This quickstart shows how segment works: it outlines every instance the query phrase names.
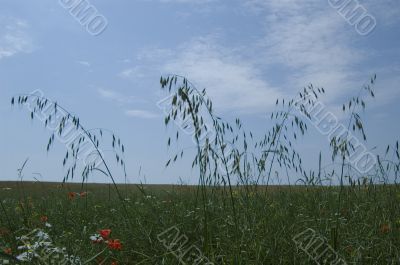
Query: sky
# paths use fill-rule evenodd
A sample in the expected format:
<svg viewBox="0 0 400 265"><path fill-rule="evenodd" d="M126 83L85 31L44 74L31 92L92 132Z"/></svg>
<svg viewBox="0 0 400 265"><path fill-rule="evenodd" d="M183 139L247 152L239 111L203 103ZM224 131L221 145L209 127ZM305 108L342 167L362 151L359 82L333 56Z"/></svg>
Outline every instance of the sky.
<svg viewBox="0 0 400 265"><path fill-rule="evenodd" d="M312 83L315 87L323 87L328 93L321 99L328 109L341 119L340 107L346 99L357 94L361 87L376 73L377 77L375 88L376 99L369 101L364 117L368 136L367 149L377 154L398 139L400 109L397 104L400 97L400 6L397 0L357 1L367 17L364 25L347 19L334 4L343 1L302 0L123 0L117 1L95 0L42 0L36 1L0 0L0 118L2 125L0 132L0 180L17 180L17 170L25 160L29 159L23 175L25 180L59 181L63 178L62 155L67 149L59 142L53 151L45 152L50 132L38 121L31 121L27 109L10 108L10 98L16 95L40 89L43 94L79 116L87 128L108 128L120 136L126 147L125 160L127 164L128 183L196 183L198 173L190 168L191 157L187 157L170 168L164 168L165 163L174 152L167 148L166 143L170 130L164 127L163 113L157 106L157 102L165 97L160 88L159 79L161 75L176 74L185 76L200 88L206 88L218 114L230 122L240 116L245 126L260 136L272 127L269 117L277 98L292 98L304 87ZM298 140L298 148L310 166L316 166L320 149L329 158L329 141L316 130L311 129L310 135ZM72 10L74 3L82 2L96 12L94 17L81 21ZM181 147L195 150L189 135ZM105 177L93 175L89 182L109 182ZM117 181L124 181L122 173L116 171Z"/></svg>

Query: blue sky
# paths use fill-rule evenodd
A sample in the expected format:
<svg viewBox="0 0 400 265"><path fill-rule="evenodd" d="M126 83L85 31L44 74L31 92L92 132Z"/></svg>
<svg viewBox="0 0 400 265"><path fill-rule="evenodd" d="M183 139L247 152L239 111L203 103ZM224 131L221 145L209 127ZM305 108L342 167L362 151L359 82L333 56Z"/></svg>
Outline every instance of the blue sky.
<svg viewBox="0 0 400 265"><path fill-rule="evenodd" d="M43 180L61 180L63 175L62 154L65 150L61 144L48 155L45 150L49 133L40 123L30 121L28 111L10 108L10 99L13 95L41 89L47 97L53 99L80 116L87 127L102 127L111 129L122 138L127 148L126 160L130 182L145 181L149 183L177 183L181 177L185 182L196 182L196 171L190 171L189 157L168 170L163 166L171 153L166 146L168 130L163 125L163 114L155 105L163 97L158 82L161 74L184 74L199 87L206 88L219 114L229 120L240 117L248 128L260 135L273 125L267 120L277 97L293 97L301 89L311 83L324 88L328 92L322 100L340 118L340 106L344 99L356 94L360 88L373 74L377 74L376 99L369 102L365 115L369 139L367 147L377 153L398 139L400 109L397 104L400 94L400 6L397 0L358 1L376 20L376 28L369 34L363 37L327 1L313 0L296 1L284 0L127 0L114 1L96 0L89 1L109 23L101 34L93 37L58 1L42 0L38 1L0 0L0 117L2 124L0 135L0 180L16 180L17 169L26 158L30 159L25 174L27 179L32 179L32 173L40 172ZM319 149L328 157L328 141L315 130L310 136L299 140L299 149L306 155L308 164L316 166ZM107 181L102 177L94 176L91 181ZM183 145L191 149L191 141L185 141Z"/></svg>

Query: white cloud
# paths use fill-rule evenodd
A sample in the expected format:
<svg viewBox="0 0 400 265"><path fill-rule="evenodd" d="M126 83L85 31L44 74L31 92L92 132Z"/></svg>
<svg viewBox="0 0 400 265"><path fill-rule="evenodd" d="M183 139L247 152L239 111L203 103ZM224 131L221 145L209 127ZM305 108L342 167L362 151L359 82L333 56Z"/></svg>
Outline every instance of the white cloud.
<svg viewBox="0 0 400 265"><path fill-rule="evenodd" d="M115 101L120 104L126 104L131 103L138 102L141 101L132 96L128 96L118 92L111 90L102 88L98 88L97 91L100 96L105 99Z"/></svg>
<svg viewBox="0 0 400 265"><path fill-rule="evenodd" d="M120 77L134 79L138 78L142 78L145 77L145 74L143 74L140 67L136 66L124 70L120 73L118 74Z"/></svg>
<svg viewBox="0 0 400 265"><path fill-rule="evenodd" d="M354 95L370 76L375 73L375 68L367 61L378 55L361 44L370 41L365 37L361 36L329 5L328 1L310 0L299 1L289 0L247 0L245 6L249 16L255 16L264 21L264 28L254 30L257 37L262 30L263 37L248 42L246 47L241 47L234 44L224 45L215 36L195 38L173 49L157 48L148 49L139 54L136 59L140 62L140 66L127 69L119 75L125 77L136 78L145 77L148 73L178 74L186 76L201 89L205 87L215 104L216 108L228 111L253 112L268 112L278 96L293 97L303 87L311 83L317 86L326 88L327 94L323 99L326 104L331 106L339 104L342 99ZM375 10L368 1L367 7L372 15Z"/></svg>
<svg viewBox="0 0 400 265"><path fill-rule="evenodd" d="M125 113L127 116L137 118L147 119L151 119L159 117L159 115L155 113L146 110L132 109L130 110L126 110Z"/></svg>
<svg viewBox="0 0 400 265"><path fill-rule="evenodd" d="M86 67L90 67L91 66L90 62L86 61L77 61L77 63L81 65Z"/></svg>
<svg viewBox="0 0 400 265"><path fill-rule="evenodd" d="M126 77L136 77L139 75L146 75L146 69L151 70L149 74L159 73L163 75L176 74L185 76L197 85L198 89L206 88L208 94L213 101L215 108L226 111L251 112L260 112L268 110L275 102L277 98L282 95L278 90L263 79L262 74L252 60L247 59L241 56L236 50L229 47L218 45L214 37L210 37L196 38L181 45L174 50L155 48L143 50L137 57L142 66L139 68L129 68L123 71L119 76Z"/></svg>
<svg viewBox="0 0 400 265"><path fill-rule="evenodd" d="M374 45L367 45L374 36L370 38L358 35L354 28L350 25L331 7L327 1L311 0L298 1L284 0L273 0L269 1L257 0L253 0L246 2L256 13L265 15L265 37L257 44L264 52L261 58L273 66L280 65L296 74L286 75L286 86L297 89L310 83L324 87L328 94L322 99L331 110L340 109L339 105L343 99L357 94L363 85L367 83L371 75L376 73L378 77L375 89L376 100L372 101L371 107L376 108L398 99L400 95L398 87L399 79L399 70L398 65L391 65L390 59L398 56L398 48L383 51L379 49L374 49ZM377 30L385 31L390 26L399 21L399 17L392 14L400 12L398 1L386 0L378 3L370 0L361 3L378 21ZM373 63L385 60L386 69L381 69Z"/></svg>
<svg viewBox="0 0 400 265"><path fill-rule="evenodd" d="M0 59L13 56L19 53L28 53L32 51L33 47L32 41L27 32L27 30L29 27L25 21L18 19L7 17L0 17L0 25L3 25L0 29Z"/></svg>
<svg viewBox="0 0 400 265"><path fill-rule="evenodd" d="M298 89L311 83L317 86L326 88L327 96L323 99L328 103L333 103L343 96L356 93L363 83L374 73L364 69L360 69L360 65L370 56L367 51L355 46L354 42L366 40L365 38L357 34L355 30L329 5L328 1L310 0L301 1L281 0L262 1L258 0L252 0L247 2L254 10L262 13L265 17L265 37L258 44L260 50L264 50L262 58L271 65L280 65L287 69L290 75L286 75L283 81L284 86Z"/></svg>
<svg viewBox="0 0 400 265"><path fill-rule="evenodd" d="M206 88L208 93L215 104L216 108L227 110L236 110L242 112L251 112L264 111L273 105L277 97L281 96L281 93L262 78L260 72L252 61L243 58L227 47L216 45L212 39L208 38L198 38L180 47L181 52L176 55L176 58L169 60L162 68L162 72L184 75L197 84L199 89Z"/></svg>

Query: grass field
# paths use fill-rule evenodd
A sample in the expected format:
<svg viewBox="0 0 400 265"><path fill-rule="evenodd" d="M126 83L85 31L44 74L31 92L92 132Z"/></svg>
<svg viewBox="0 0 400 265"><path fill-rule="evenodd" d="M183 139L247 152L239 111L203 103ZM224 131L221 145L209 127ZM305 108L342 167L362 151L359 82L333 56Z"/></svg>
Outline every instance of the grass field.
<svg viewBox="0 0 400 265"><path fill-rule="evenodd" d="M400 189L396 186L377 186L373 185L344 188L340 207L338 212L338 200L339 188L329 187L274 187L245 190L238 188L233 189L236 220L233 216L231 204L224 188L207 189L206 215L195 186L118 186L119 190L124 199L124 203L119 199L113 186L102 184L68 184L62 187L57 183L0 182L1 211L0 220L0 244L4 251L14 256L24 252L17 237L28 233L27 245L34 245L34 239L28 234L36 228L48 234L53 245L59 248L66 247L64 255L72 255L80 258L82 264L163 264L237 264L313 264L316 256L324 252L334 251L340 258L337 264L383 264L400 264ZM93 243L90 237L104 229L112 229L109 238L120 240L122 249L108 247L105 243ZM314 239L303 237L313 230ZM208 219L204 228L204 218ZM54 264L67 264L60 262Z"/></svg>
<svg viewBox="0 0 400 265"><path fill-rule="evenodd" d="M32 120L38 112L45 117L44 127L51 121L56 112L60 115L60 119L47 144L47 151L67 132L77 133L66 144L66 153L62 161L66 183L80 173L83 183L89 180L92 172L99 172L110 180L110 184L75 184L12 182L2 182L0 189L0 246L4 265L8 262L31 264L180 264L184 265L217 264L400 264L400 189L397 184L400 173L400 142L387 146L385 155L374 155L355 138L367 140L361 116L366 104L360 94L343 105L343 111L349 115L347 126L333 126L330 137L331 162L324 164L320 150L317 170L305 169L302 159L310 154L299 154L294 144L298 136L307 134L307 126L324 90L310 85L290 101L276 100L277 111L271 114L271 120L275 125L260 138L254 138L252 132L245 130L239 118L232 125L214 114L211 100L206 97L206 92L197 90L186 78L171 76L159 79L161 86L171 94L164 122L174 128L167 141L167 146L175 145L179 147L179 134L190 134L196 149L191 168L198 171L198 186L166 186L116 185L113 170L118 169L126 175L125 148L119 137L109 131L103 135L103 129L87 130L79 119L55 102L34 95L12 98L11 104L23 105L30 101L35 107L31 113ZM184 156L183 147L165 163L166 168ZM290 183L289 176L297 179L294 183L305 185L270 186L273 177L280 183ZM372 97L376 75L361 91ZM103 156L102 150L112 150L115 158ZM26 161L18 171L18 179L22 179ZM349 128L339 134L337 128ZM188 131L188 123L193 130Z"/></svg>

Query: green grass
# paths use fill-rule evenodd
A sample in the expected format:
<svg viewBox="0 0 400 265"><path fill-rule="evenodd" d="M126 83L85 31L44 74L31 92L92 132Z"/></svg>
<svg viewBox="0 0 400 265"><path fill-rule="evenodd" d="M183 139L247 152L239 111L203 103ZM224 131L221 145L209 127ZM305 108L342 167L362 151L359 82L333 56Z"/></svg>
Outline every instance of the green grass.
<svg viewBox="0 0 400 265"><path fill-rule="evenodd" d="M278 187L260 188L247 191L237 188L233 191L238 220L234 220L230 199L223 188L207 189L207 230L205 234L203 205L201 195L197 196L197 187L183 186L143 186L141 191L137 186L118 186L125 200L130 222L126 216L123 207L112 186L100 184L90 184L82 188L77 184L69 184L63 187L56 183L30 183L0 182L0 198L4 207L0 212L0 247L12 249L14 255L18 254L14 237L22 232L44 227L39 217L47 216L52 228L45 228L57 246L66 247L69 252L87 260L103 250L102 246L91 243L89 237L101 229L112 228L112 237L120 239L123 245L122 251L105 251L102 256L107 259L104 264L111 264L112 259L122 264L179 264L177 257L158 240L157 235L175 225L188 239L186 246L196 246L213 264L313 264L312 260L302 250L298 250L292 238L297 234L309 228L314 230L327 241L348 264L400 264L400 188L393 186L364 186L344 189L341 206L337 214L339 188L331 187ZM88 189L87 197L70 200L67 195L69 191L79 192ZM334 241L336 228L338 233L337 242ZM97 259L89 264L99 264ZM234 223L239 224L238 231ZM340 224L337 228L337 217Z"/></svg>
<svg viewBox="0 0 400 265"><path fill-rule="evenodd" d="M270 114L273 126L263 136L254 138L252 133L244 129L239 118L233 126L213 113L212 101L207 97L205 90L200 91L183 76L169 76L160 80L160 84L171 96L170 106L164 120L165 125L175 127L166 144L180 146L179 137L183 129L181 120L187 117L193 132L192 137L196 145L196 155L193 159L192 168L198 171L199 186L176 186L68 185L62 187L55 183L1 183L0 206L0 243L3 250L16 256L27 251L17 247L22 245L18 237L38 228L49 234L48 244L67 249L59 252L80 257L84 264L197 264L258 264L324 264L329 255L340 257L343 262L336 260L335 264L400 264L400 213L399 209L400 191L397 185L376 185L376 181L390 183L391 177L397 183L400 161L399 143L387 147L385 155L377 157L377 162L365 177L359 175L357 165L348 164L359 155L350 138L342 134L329 140L334 169L331 174L326 174L320 151L317 170L306 170L302 164L302 155L295 150L296 137L305 135L312 110L319 101L318 96L326 92L310 85L291 100L277 99L276 110ZM79 119L56 102L33 95L22 95L12 99L10 103L22 106L30 100L36 101L31 120L38 113L47 117L44 126L53 119L53 113L61 113L58 128L48 139L47 152L55 142L55 134L62 135L64 130L77 132L79 136L68 143L66 153L62 161L66 171L65 181L80 173L76 172L79 151L85 143L91 145L99 161L86 163L80 174L85 182L93 171L100 171L115 184L110 162L103 157L101 150L113 150L117 167L125 173L124 146L118 136L107 130L103 139L103 129L86 130ZM358 93L343 105L343 112L348 115L347 126L355 134L366 140L361 114L365 107L365 97L375 97L372 88L375 82L375 75ZM309 185L297 186L253 187L254 183L269 183L274 172L278 175L283 170L300 178L295 182ZM112 229L111 238L121 240L124 248L120 251L109 249L104 243L92 244L90 237L102 229ZM23 245L26 249L48 249L32 235ZM179 148L166 163L167 168L185 154ZM342 187L315 186L325 181L334 181L336 176ZM89 192L85 197L68 198L68 192ZM18 172L21 180L27 159ZM240 187L231 187L235 183L246 184ZM101 162L102 167L98 168L97 162ZM42 222L45 215L48 223ZM41 252L36 259L45 254ZM42 113L44 109L52 111Z"/></svg>

